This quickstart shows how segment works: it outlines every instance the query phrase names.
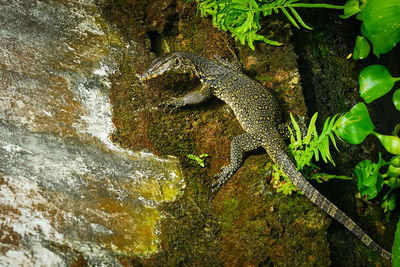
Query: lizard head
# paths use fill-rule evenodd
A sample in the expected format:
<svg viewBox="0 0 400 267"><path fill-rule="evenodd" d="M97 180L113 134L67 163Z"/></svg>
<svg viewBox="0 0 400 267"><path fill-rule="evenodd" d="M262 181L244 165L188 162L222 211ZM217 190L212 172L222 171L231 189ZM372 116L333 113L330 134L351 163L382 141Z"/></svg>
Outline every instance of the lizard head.
<svg viewBox="0 0 400 267"><path fill-rule="evenodd" d="M174 52L172 53L168 53L156 58L150 65L148 69L145 71L141 77L142 81L154 78L168 71L173 71L181 73L185 73L190 71L194 68L191 62L185 55L188 53L184 52Z"/></svg>

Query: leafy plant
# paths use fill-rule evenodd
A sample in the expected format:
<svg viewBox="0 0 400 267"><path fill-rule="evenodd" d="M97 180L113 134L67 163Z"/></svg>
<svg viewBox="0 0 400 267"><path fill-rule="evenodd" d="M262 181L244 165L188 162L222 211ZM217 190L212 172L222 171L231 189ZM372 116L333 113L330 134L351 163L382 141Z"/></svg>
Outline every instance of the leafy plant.
<svg viewBox="0 0 400 267"><path fill-rule="evenodd" d="M356 165L355 170L356 176L358 177L358 181L357 185L362 197L363 196L366 196L367 199L371 199L376 197L381 190L383 185L383 176L379 172L380 168L388 164L381 158L381 154L379 154L379 159L378 163L373 163L369 160L362 161Z"/></svg>
<svg viewBox="0 0 400 267"><path fill-rule="evenodd" d="M291 114L291 120L294 131L289 127L291 138L291 142L288 147L290 152L295 159L298 170L305 172L305 176L313 178L320 182L324 180L335 178L344 179L351 179L345 176L340 176L324 174L313 174L309 171L319 168L311 162L313 158L318 162L321 156L325 163L329 162L335 165L330 152L330 142L337 149L335 138L342 139L352 144L360 144L370 134L375 135L381 142L384 147L388 152L396 155L400 155L400 139L397 135L397 132L392 135L382 135L374 131L375 127L372 122L365 104L361 102L357 104L348 112L342 115L336 115L332 117L328 117L325 122L321 134L318 134L315 124L317 117L317 113L311 118L307 133L305 137L302 136L301 129ZM359 163L356 167L355 173L358 178L358 186L362 196L367 195L371 198L375 198L385 183L392 188L397 188L397 182L394 183L392 178L398 173L400 177L400 156L398 156L399 166L395 164L385 162L381 157L377 165L367 160ZM286 194L291 194L293 190L293 186L284 174L277 167L273 169L273 186ZM388 194L384 199L388 209L394 206L394 198L388 198ZM379 174L379 168L390 164L389 171L385 174ZM305 165L310 168L304 169Z"/></svg>
<svg viewBox="0 0 400 267"><path fill-rule="evenodd" d="M396 44L400 42L400 1L396 0L348 0L344 7L344 14L340 18L347 18L357 14L357 19L362 21L361 31L363 36L370 41L373 46L373 52L378 57L383 53L389 52ZM364 58L369 55L369 48L367 52L366 46L370 47L367 42L357 39L353 55L354 60ZM363 51L361 54L358 52Z"/></svg>
<svg viewBox="0 0 400 267"><path fill-rule="evenodd" d="M393 266L400 266L400 219L399 222L397 224L394 241L392 248L392 258Z"/></svg>
<svg viewBox="0 0 400 267"><path fill-rule="evenodd" d="M360 73L359 77L360 91L360 95L367 104L379 98L389 92L394 86L395 82L400 81L400 77L392 77L390 73L387 68L381 65L370 65L363 69Z"/></svg>
<svg viewBox="0 0 400 267"><path fill-rule="evenodd" d="M343 116L341 122L341 126L338 130L338 135L349 143L357 145L364 141L367 136L372 133L375 127L372 122L369 115L368 111L364 103L358 103L348 112Z"/></svg>
<svg viewBox="0 0 400 267"><path fill-rule="evenodd" d="M340 125L337 130L338 135L343 139L352 144L360 144L369 134L373 134L378 138L385 149L391 154L400 155L400 138L396 135L383 135L378 133L374 131L375 126L373 124L371 120L367 109L364 103L361 102L352 107L353 108L342 117L340 121Z"/></svg>
<svg viewBox="0 0 400 267"><path fill-rule="evenodd" d="M289 151L295 160L298 170L302 172L305 177L309 179L314 179L319 182L327 181L331 179L343 179L347 180L351 179L350 177L316 172L314 171L320 168L312 163L313 157L317 162L321 158L325 163L329 162L334 165L335 165L330 152L330 144L331 142L338 151L335 138L339 138L338 133L338 129L340 126L343 115L336 115L332 117L328 117L325 121L323 128L320 134L318 134L315 124L317 119L318 113L315 113L311 119L308 128L307 134L303 137L300 127L292 115L290 114L291 121L294 131L289 126L290 138ZM285 194L290 194L297 189L283 172L275 165L272 166L272 178L271 183L276 190Z"/></svg>
<svg viewBox="0 0 400 267"><path fill-rule="evenodd" d="M389 191L385 195L383 198L382 208L384 208L384 212L389 214L394 209L396 205L396 195L391 192L400 187L400 156L395 156L388 162L382 159L381 154L379 154L379 159L378 163L374 163L368 160L365 160L356 165L355 172L359 181L357 185L362 197L363 196L366 196L367 199L373 199L379 194L383 187L385 185L389 187ZM380 171L383 166L388 166L386 173L381 173Z"/></svg>
<svg viewBox="0 0 400 267"><path fill-rule="evenodd" d="M335 165L330 152L330 140L337 150L335 135L338 136L338 127L340 124L342 116L336 114L333 118L328 117L325 121L321 134L318 134L315 124L317 119L318 113L315 113L310 121L307 133L305 137L302 137L301 128L290 113L291 122L296 133L293 133L290 127L288 128L290 132L291 138L289 146L289 150L296 160L298 169L302 170L304 166L310 166L313 156L317 162L320 156L326 164L328 161L334 165Z"/></svg>
<svg viewBox="0 0 400 267"><path fill-rule="evenodd" d="M366 58L369 54L370 50L370 46L368 42L365 37L361 36L357 36L356 41L356 42L353 53L353 59L357 60L360 59Z"/></svg>
<svg viewBox="0 0 400 267"><path fill-rule="evenodd" d="M290 180L276 164L272 164L272 177L271 182L270 182L272 186L278 193L280 192L286 195L291 195L293 191L294 192L299 191L297 192L301 193L293 184Z"/></svg>
<svg viewBox="0 0 400 267"><path fill-rule="evenodd" d="M192 160L196 162L196 163L202 167L205 167L204 159L210 156L207 154L202 154L198 156L197 155L189 154L188 153L187 157Z"/></svg>
<svg viewBox="0 0 400 267"><path fill-rule="evenodd" d="M267 16L281 11L296 28L300 28L299 24L307 29L312 29L302 19L295 8L320 8L343 9L343 6L318 3L314 4L306 3L299 3L299 0L196 0L198 3L198 9L203 17L211 15L213 24L220 29L231 32L233 37L244 45L246 41L250 48L254 50L254 41L263 41L268 44L275 45L281 45L281 43L269 39L264 36L257 33L261 28L259 20L261 16Z"/></svg>
<svg viewBox="0 0 400 267"><path fill-rule="evenodd" d="M397 110L400 111L400 89L398 89L394 92L393 97L393 102Z"/></svg>

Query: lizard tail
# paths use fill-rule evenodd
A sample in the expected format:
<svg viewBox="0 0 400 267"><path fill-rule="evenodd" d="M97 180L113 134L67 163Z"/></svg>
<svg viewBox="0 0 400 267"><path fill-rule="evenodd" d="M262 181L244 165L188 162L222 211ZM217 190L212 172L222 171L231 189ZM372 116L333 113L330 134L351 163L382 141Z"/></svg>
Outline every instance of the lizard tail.
<svg viewBox="0 0 400 267"><path fill-rule="evenodd" d="M385 250L372 240L357 224L314 188L296 169L296 167L283 149L269 149L267 145L265 148L272 159L289 178L298 189L309 199L315 204L343 225L354 234L367 246L386 259L391 260L391 253Z"/></svg>

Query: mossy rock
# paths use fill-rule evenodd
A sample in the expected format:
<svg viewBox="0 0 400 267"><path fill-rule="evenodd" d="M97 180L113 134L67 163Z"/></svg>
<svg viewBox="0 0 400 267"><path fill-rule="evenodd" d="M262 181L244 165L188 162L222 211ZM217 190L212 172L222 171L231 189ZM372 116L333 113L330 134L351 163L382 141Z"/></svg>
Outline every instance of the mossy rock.
<svg viewBox="0 0 400 267"><path fill-rule="evenodd" d="M296 116L305 116L307 111L303 96L294 48L290 41L292 34L288 23L282 23L282 18L276 17L264 23L266 31L286 44L280 47L273 47L259 42L254 51L235 42L228 34L213 27L210 20L197 17L195 3L184 4L180 1L155 1L134 1L106 1L103 7L106 18L124 34L125 41L135 45L135 53L126 55L121 62L120 71L113 78L113 88L110 96L113 104L114 122L117 129L112 137L113 141L133 150L147 150L159 155L173 155L179 158L186 181L186 188L182 197L173 203L164 205L165 218L162 222L160 236L162 240L161 251L145 259L130 256L120 260L127 264L149 266L177 266L182 265L211 266L234 266L249 265L272 266L327 266L331 264L327 231L331 219L302 195L285 196L274 191L269 184L269 172L265 167L270 160L265 152L260 150L249 154L243 165L227 185L223 187L216 197L210 202L210 185L213 181L213 176L229 161L230 139L243 132L231 110L219 100L213 99L201 105L183 108L168 114L158 104L172 97L180 96L192 90L200 84L197 80L187 75L169 73L143 84L137 78L158 54L167 51L187 50L211 59L216 53L233 61L238 60L245 73L273 91L278 98L286 116L291 112ZM211 156L205 159L204 168L187 158L188 154L200 155L205 153ZM154 20L155 14L163 15Z"/></svg>

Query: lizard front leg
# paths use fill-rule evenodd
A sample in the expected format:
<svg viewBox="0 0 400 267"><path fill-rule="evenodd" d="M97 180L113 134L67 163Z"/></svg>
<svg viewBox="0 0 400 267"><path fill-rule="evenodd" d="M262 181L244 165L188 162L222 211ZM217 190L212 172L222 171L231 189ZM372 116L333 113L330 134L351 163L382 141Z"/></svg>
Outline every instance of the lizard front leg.
<svg viewBox="0 0 400 267"><path fill-rule="evenodd" d="M173 109L188 105L197 104L203 102L208 99L211 95L211 88L208 84L203 84L200 89L189 93L182 97L178 98L172 98L169 100L160 104L161 106L162 104L165 108L168 107L172 107Z"/></svg>
<svg viewBox="0 0 400 267"><path fill-rule="evenodd" d="M245 153L261 147L262 142L261 139L254 134L244 133L233 138L231 143L231 147L230 164L222 168L222 172L215 176L219 179L212 184L212 192L215 193L227 182L228 182L231 177L239 168L243 162L243 158Z"/></svg>

